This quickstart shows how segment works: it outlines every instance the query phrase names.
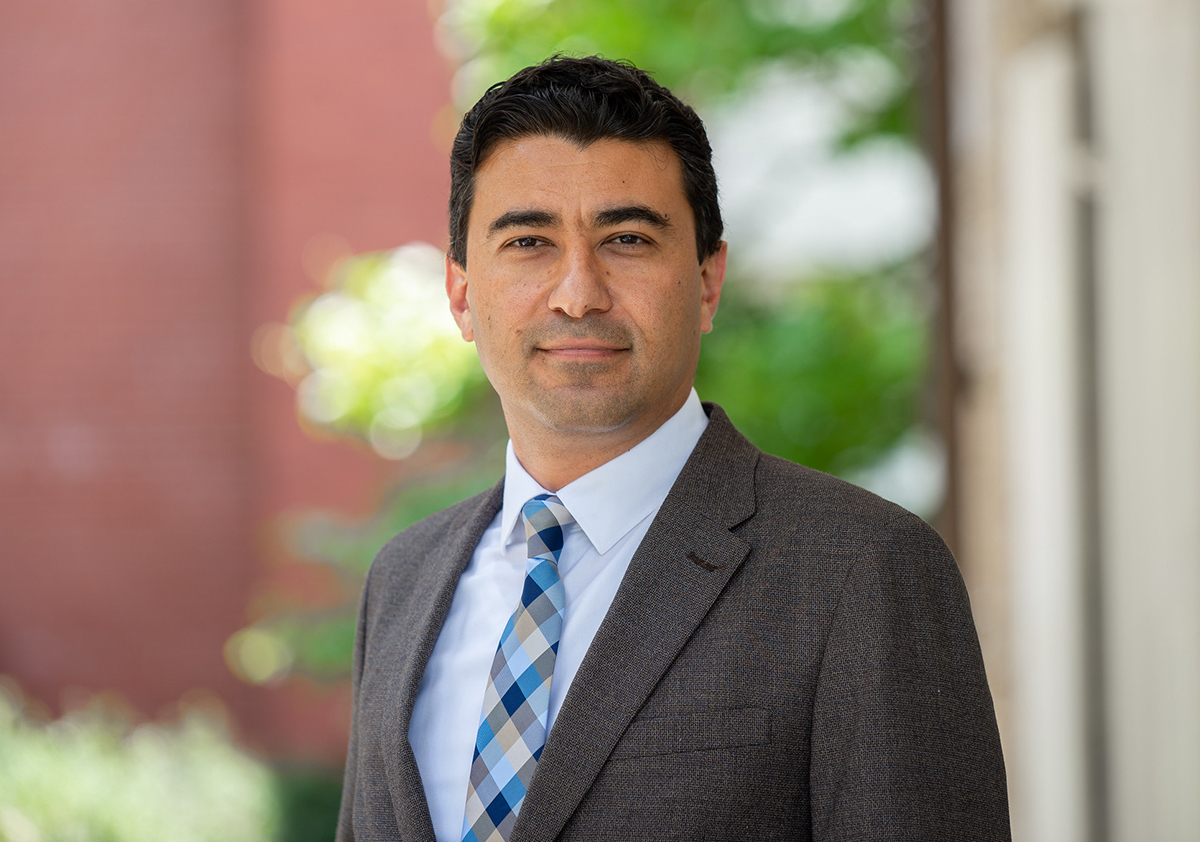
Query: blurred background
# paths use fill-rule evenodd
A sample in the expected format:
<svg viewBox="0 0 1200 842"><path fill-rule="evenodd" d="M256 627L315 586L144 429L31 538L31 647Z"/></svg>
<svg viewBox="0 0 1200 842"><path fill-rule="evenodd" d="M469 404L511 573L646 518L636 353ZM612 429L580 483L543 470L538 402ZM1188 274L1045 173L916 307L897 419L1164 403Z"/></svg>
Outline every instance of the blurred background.
<svg viewBox="0 0 1200 842"><path fill-rule="evenodd" d="M0 16L0 840L331 839L349 714L348 671L358 587L374 553L396 530L498 479L505 437L498 403L443 305L448 149L461 114L489 84L556 51L631 59L695 105L710 128L732 261L715 333L706 338L696 385L764 449L858 482L930 519L956 552L972 597L1008 762L1016 840L1200 840L1200 0L349 0L336 4L304 0L7 0Z"/></svg>

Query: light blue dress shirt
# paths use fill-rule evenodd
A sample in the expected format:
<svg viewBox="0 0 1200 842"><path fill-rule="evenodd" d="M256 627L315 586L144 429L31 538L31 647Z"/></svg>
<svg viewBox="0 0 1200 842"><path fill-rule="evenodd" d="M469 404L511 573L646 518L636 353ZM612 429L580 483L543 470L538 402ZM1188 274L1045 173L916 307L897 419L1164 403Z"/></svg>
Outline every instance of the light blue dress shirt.
<svg viewBox="0 0 1200 842"><path fill-rule="evenodd" d="M449 612L422 679L410 723L409 738L420 771L438 842L460 842L466 794L485 689L500 636L520 597L528 557L519 513L526 500L546 491L519 465L509 442L502 508L485 532L459 582ZM566 534L559 570L566 594L566 608L549 703L548 727L552 728L563 699L598 628L610 606L633 555L709 421L694 390L680 410L642 443L560 489L556 494L575 519Z"/></svg>

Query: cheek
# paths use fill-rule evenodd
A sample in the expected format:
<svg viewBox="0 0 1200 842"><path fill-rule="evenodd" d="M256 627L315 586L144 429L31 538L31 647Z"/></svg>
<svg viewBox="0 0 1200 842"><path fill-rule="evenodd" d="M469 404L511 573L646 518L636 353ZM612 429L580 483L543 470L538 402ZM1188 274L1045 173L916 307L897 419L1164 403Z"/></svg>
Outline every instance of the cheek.
<svg viewBox="0 0 1200 842"><path fill-rule="evenodd" d="M651 334L651 338L660 337L664 342L670 337L676 342L683 338L700 335L701 308L698 297L685 293L680 287L687 282L681 282L666 289L661 289L659 295L641 302L642 323Z"/></svg>
<svg viewBox="0 0 1200 842"><path fill-rule="evenodd" d="M481 360L487 365L493 362L501 363L520 354L522 339L527 327L527 322L511 293L498 295L490 292L476 297L472 311L475 341Z"/></svg>

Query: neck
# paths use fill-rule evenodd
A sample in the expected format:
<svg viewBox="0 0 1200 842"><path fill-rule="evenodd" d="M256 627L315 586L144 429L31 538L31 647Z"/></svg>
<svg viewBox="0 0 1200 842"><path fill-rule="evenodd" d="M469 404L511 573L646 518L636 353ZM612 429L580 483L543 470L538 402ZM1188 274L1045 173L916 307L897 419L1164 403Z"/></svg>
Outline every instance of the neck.
<svg viewBox="0 0 1200 842"><path fill-rule="evenodd" d="M630 450L654 433L682 407L687 398L686 393L678 405L670 405L650 418L634 419L615 429L602 431L586 430L553 430L541 425L523 425L508 417L508 427L515 455L529 475L550 492L556 492L573 481Z"/></svg>

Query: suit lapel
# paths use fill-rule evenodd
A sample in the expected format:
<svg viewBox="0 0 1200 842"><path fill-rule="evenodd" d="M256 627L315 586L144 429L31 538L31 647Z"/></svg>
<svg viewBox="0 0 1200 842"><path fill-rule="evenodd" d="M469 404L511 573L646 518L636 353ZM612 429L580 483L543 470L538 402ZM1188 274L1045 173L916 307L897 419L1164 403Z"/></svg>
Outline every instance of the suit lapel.
<svg viewBox="0 0 1200 842"><path fill-rule="evenodd" d="M424 609L393 645L398 657L390 695L395 707L384 739L384 761L401 838L418 842L434 842L435 837L429 809L415 757L408 739L410 721L421 680L451 605L457 584L484 532L501 506L503 481L481 497L479 504L466 512L447 530L447 537L420 566L411 604Z"/></svg>
<svg viewBox="0 0 1200 842"><path fill-rule="evenodd" d="M556 837L580 803L632 719L697 628L751 548L729 530L754 513L753 475L760 452L736 432L719 407L711 407L710 423L634 557L613 602L578 670L547 742L511 837L511 842L542 842Z"/></svg>

